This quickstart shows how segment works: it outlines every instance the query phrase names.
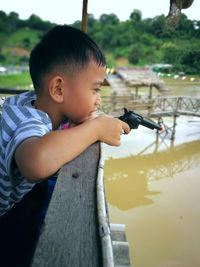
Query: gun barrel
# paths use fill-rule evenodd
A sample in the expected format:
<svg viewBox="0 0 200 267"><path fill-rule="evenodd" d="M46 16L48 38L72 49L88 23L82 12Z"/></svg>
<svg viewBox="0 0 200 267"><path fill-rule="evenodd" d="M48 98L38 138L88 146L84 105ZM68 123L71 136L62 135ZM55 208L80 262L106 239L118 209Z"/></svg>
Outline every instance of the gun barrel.
<svg viewBox="0 0 200 267"><path fill-rule="evenodd" d="M151 129L154 130L152 129L160 130L163 128L158 124L157 124L154 122L145 118L143 118L140 122L141 125Z"/></svg>

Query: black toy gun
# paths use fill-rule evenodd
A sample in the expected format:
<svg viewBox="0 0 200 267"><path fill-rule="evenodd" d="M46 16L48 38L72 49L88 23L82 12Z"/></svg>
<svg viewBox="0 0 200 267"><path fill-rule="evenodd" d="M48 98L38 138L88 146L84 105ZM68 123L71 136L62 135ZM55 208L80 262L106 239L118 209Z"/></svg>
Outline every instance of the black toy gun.
<svg viewBox="0 0 200 267"><path fill-rule="evenodd" d="M161 129L162 131L162 126L158 124L157 124L151 120L147 119L136 113L132 111L128 111L125 107L124 110L124 115L120 116L119 119L125 122L129 125L130 129L136 129L141 125L153 130L155 129L160 131Z"/></svg>

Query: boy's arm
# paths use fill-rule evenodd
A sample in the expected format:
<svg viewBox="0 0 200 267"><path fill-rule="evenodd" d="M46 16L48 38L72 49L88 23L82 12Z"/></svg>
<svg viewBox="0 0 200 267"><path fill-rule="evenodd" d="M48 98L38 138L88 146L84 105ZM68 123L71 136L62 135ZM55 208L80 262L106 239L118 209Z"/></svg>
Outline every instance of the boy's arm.
<svg viewBox="0 0 200 267"><path fill-rule="evenodd" d="M55 173L60 168L66 163L70 161L83 152L88 146L97 141L101 141L114 146L120 145L120 136L123 131L127 133L130 131L129 126L122 121L108 116L101 116L92 120L84 122L84 123L70 129L53 131L39 138L30 138L26 140L16 149L15 158L16 163L21 173L26 179L34 181L40 180L48 177Z"/></svg>

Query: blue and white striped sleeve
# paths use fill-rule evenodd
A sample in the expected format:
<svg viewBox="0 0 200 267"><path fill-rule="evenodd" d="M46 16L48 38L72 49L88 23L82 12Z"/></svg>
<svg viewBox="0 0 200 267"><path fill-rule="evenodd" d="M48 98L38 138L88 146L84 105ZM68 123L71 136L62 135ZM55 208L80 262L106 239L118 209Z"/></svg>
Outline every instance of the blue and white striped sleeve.
<svg viewBox="0 0 200 267"><path fill-rule="evenodd" d="M12 176L12 171L13 173L12 166L14 154L14 153L17 147L24 141L29 138L34 137L40 137L48 133L49 132L49 128L41 121L37 119L33 118L22 122L17 128L14 133L12 138L11 139L8 143L6 147L5 153L6 169L9 176Z"/></svg>

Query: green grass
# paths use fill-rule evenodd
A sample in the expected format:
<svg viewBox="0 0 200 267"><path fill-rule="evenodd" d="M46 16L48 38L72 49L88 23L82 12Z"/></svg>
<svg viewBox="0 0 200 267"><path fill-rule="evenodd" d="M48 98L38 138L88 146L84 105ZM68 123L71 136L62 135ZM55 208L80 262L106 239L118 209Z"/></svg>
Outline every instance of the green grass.
<svg viewBox="0 0 200 267"><path fill-rule="evenodd" d="M180 77L179 77L176 79L174 79L174 75L170 76L172 77L161 77L161 79L165 81L165 82L169 84L172 84L177 85L175 84L182 85L199 85L200 83L200 76L198 75L186 75L186 78L184 80Z"/></svg>
<svg viewBox="0 0 200 267"><path fill-rule="evenodd" d="M8 36L4 45L10 47L24 47L24 40L27 39L28 39L30 43L28 44L30 45L29 49L38 42L39 36L38 38L39 32L39 31L34 30L27 28L23 28L14 32L10 35Z"/></svg>
<svg viewBox="0 0 200 267"><path fill-rule="evenodd" d="M32 83L30 76L28 72L23 73L12 74L4 75L0 75L0 88L20 88L22 89L30 87L30 86Z"/></svg>
<svg viewBox="0 0 200 267"><path fill-rule="evenodd" d="M28 72L24 72L26 73L12 74L4 75L0 75L0 88L11 88L28 89L32 83L30 76ZM112 92L111 87L109 86L102 86L101 89L101 96L109 96Z"/></svg>

